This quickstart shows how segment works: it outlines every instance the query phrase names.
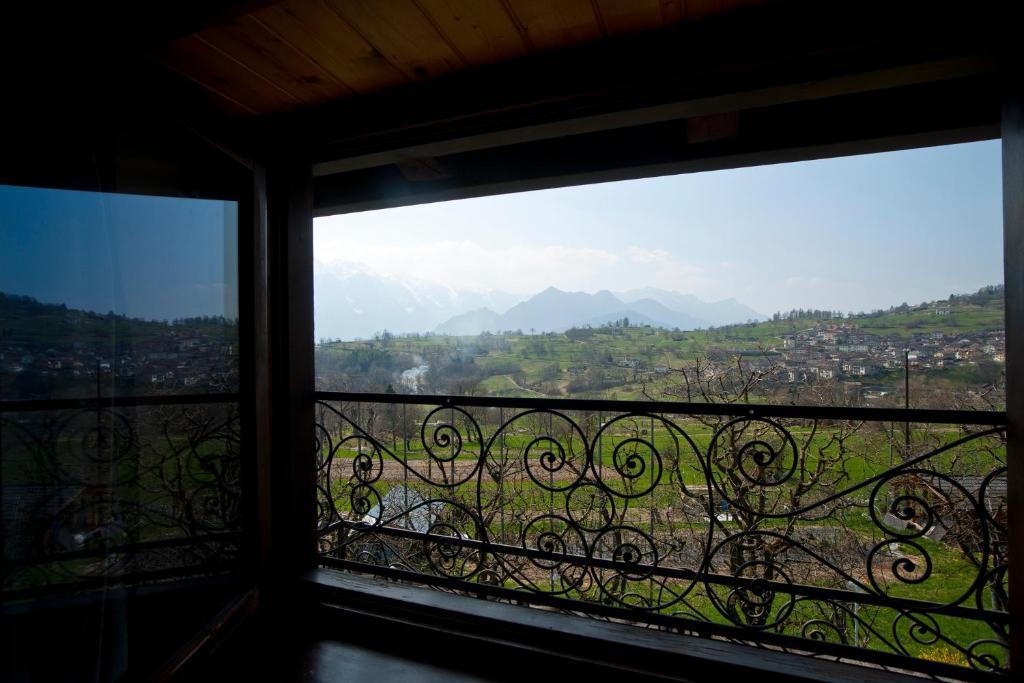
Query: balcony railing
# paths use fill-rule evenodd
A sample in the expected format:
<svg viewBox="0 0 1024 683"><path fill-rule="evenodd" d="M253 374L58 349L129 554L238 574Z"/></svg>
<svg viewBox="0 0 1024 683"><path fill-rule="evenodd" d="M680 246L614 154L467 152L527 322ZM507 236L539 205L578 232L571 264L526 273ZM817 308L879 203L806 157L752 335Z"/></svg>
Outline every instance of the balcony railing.
<svg viewBox="0 0 1024 683"><path fill-rule="evenodd" d="M423 396L318 392L316 446L319 552L323 565L425 583L456 591L600 618L894 669L964 679L984 679L1006 674L1008 633L1005 414L994 412Z"/></svg>
<svg viewBox="0 0 1024 683"><path fill-rule="evenodd" d="M88 589L222 574L239 569L241 530L241 466L238 396L233 394L72 400L3 402L0 406L0 448L3 454L4 555L3 586L5 602Z"/></svg>

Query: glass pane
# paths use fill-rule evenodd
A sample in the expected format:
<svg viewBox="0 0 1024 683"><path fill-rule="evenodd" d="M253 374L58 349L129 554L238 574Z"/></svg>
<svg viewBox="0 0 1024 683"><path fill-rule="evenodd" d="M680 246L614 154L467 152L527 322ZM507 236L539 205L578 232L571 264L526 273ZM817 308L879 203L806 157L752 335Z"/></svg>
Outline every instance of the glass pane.
<svg viewBox="0 0 1024 683"><path fill-rule="evenodd" d="M225 392L238 389L237 202L0 186L0 399L40 399L149 394Z"/></svg>
<svg viewBox="0 0 1024 683"><path fill-rule="evenodd" d="M1009 662L1008 517L1002 221L998 142L983 143L549 190L322 218L315 231L318 551L324 564L601 618L918 671L937 662L1004 673Z"/></svg>
<svg viewBox="0 0 1024 683"><path fill-rule="evenodd" d="M527 192L323 217L314 222L315 330L318 387L322 390L548 398L583 398L717 402L767 402L884 407L999 408L1004 404L1005 351L1000 156L998 140L968 144Z"/></svg>
<svg viewBox="0 0 1024 683"><path fill-rule="evenodd" d="M239 402L237 255L238 211L237 202L0 186L0 459L2 479L3 595L5 622L4 680L62 680L88 671L95 681L147 676L196 633L240 589L242 532L241 437ZM52 657L53 643L61 643L61 657Z"/></svg>

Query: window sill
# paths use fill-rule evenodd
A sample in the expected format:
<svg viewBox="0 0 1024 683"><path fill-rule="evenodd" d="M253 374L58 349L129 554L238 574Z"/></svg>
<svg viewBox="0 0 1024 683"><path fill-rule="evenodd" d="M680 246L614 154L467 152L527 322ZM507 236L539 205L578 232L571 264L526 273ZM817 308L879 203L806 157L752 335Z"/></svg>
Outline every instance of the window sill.
<svg viewBox="0 0 1024 683"><path fill-rule="evenodd" d="M493 671L481 672L477 664L473 673L491 673L502 679L514 669L552 674L552 668L579 676L580 668L607 675L618 673L635 678L702 681L725 676L725 680L744 680L743 676L755 676L758 681L822 681L857 680L865 683L920 680L900 673L723 641L642 628L627 624L594 620L556 612L501 603L330 569L318 569L307 574L302 581L305 596L313 601L324 626L342 638L373 635L377 647L409 653L412 648L427 653L444 653L450 661L472 650L472 662L486 662Z"/></svg>

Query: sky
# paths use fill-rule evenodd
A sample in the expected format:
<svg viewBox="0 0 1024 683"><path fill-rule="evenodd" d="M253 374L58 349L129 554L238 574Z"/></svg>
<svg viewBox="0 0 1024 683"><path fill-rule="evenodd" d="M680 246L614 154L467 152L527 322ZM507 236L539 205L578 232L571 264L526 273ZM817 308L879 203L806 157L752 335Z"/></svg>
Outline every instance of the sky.
<svg viewBox="0 0 1024 683"><path fill-rule="evenodd" d="M527 296L551 286L573 291L621 290L649 285L692 294L709 301L733 297L765 314L797 307L856 311L931 300L1002 281L1000 144L989 142L530 192L322 218L315 222L314 255L321 261L349 260L399 278L430 281L473 290L496 289ZM85 309L159 320L200 315L237 316L237 204L230 202L0 186L0 291Z"/></svg>
<svg viewBox="0 0 1024 683"><path fill-rule="evenodd" d="M473 290L494 289L529 295L551 286L570 291L623 290L647 285L692 294L709 301L733 297L764 314L798 308L860 311L931 300L1003 282L1000 142L993 141L521 193L327 217L315 220L314 255L319 261L352 261L401 279L425 280Z"/></svg>
<svg viewBox="0 0 1024 683"><path fill-rule="evenodd" d="M17 187L0 185L0 292L31 296L45 303L62 303L71 308L160 320L206 315L237 318L237 206L235 202Z"/></svg>

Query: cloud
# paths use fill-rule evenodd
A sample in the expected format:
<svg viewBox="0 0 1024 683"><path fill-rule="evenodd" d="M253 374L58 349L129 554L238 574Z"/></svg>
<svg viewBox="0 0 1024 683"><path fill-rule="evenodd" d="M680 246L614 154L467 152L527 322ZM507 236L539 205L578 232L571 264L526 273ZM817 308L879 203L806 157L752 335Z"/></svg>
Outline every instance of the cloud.
<svg viewBox="0 0 1024 683"><path fill-rule="evenodd" d="M641 278L648 280L642 284L673 290L688 292L699 289L705 289L713 283L704 275L703 269L698 266L680 261L676 256L663 249L649 249L633 246L625 250L630 262L639 266L643 266L646 271Z"/></svg>
<svg viewBox="0 0 1024 683"><path fill-rule="evenodd" d="M664 249L648 249L632 246L618 253L604 249L572 246L493 246L471 240L443 240L424 245L376 244L360 240L346 241L321 239L316 245L316 258L322 261L342 260L363 263L375 271L404 280L417 279L443 284L450 287L479 290L489 288L521 293L532 293L549 286L572 291L588 291L653 286L690 291L700 278L700 269L680 261Z"/></svg>
<svg viewBox="0 0 1024 683"><path fill-rule="evenodd" d="M520 292L532 292L550 285L570 289L591 289L602 276L621 262L620 257L608 251L588 248L553 246L534 248L520 246L494 247L468 240L456 241L444 240L421 246L412 246L358 242L338 244L327 253L317 253L317 258L328 261L336 258L363 263L381 273L402 279L415 278L444 284L451 287L477 289L492 288Z"/></svg>
<svg viewBox="0 0 1024 683"><path fill-rule="evenodd" d="M824 279L816 276L789 276L784 281L784 285L789 288L798 289L806 289L819 287L827 282Z"/></svg>

